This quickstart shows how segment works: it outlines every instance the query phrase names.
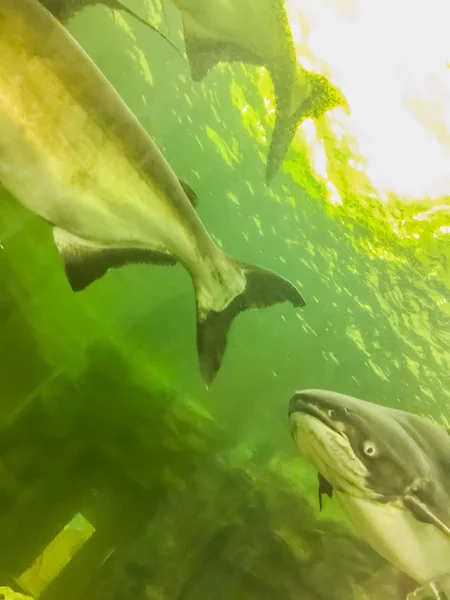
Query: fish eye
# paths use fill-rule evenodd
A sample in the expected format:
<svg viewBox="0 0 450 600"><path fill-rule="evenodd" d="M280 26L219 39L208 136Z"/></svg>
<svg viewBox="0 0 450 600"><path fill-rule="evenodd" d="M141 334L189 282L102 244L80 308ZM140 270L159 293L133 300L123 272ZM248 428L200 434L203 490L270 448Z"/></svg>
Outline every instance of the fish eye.
<svg viewBox="0 0 450 600"><path fill-rule="evenodd" d="M327 412L328 417L331 419L333 419L335 416L335 411L333 409L329 409Z"/></svg>
<svg viewBox="0 0 450 600"><path fill-rule="evenodd" d="M376 456L377 454L377 449L375 444L371 441L367 441L364 443L363 450L365 454L365 455L371 458Z"/></svg>

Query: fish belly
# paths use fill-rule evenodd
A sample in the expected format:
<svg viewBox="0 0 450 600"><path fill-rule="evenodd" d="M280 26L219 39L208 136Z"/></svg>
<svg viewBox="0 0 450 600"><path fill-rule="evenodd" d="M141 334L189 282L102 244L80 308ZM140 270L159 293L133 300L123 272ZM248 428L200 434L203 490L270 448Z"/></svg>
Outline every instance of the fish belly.
<svg viewBox="0 0 450 600"><path fill-rule="evenodd" d="M392 564L422 584L426 584L442 577L450 573L450 539L432 525L420 522L407 511L391 503L382 504L350 496L341 492L335 492L336 497L360 534L377 552Z"/></svg>
<svg viewBox="0 0 450 600"><path fill-rule="evenodd" d="M193 257L195 253L194 242L161 191L152 187L121 149L118 141L99 125L82 103L76 101L44 60L28 50L26 40L20 38L21 28L15 31L13 22L2 23L0 31L0 180L6 189L27 208L49 222L81 238L110 246L123 247L135 246L166 250L178 257L182 255Z"/></svg>
<svg viewBox="0 0 450 600"><path fill-rule="evenodd" d="M123 102L71 36L40 4L31 0L0 0L0 182L24 206L56 227L60 240L62 231L97 248L149 249L171 255L187 269L194 283L198 305L204 313L223 310L245 289L246 279L242 267L225 255L212 240L191 205L174 173Z"/></svg>

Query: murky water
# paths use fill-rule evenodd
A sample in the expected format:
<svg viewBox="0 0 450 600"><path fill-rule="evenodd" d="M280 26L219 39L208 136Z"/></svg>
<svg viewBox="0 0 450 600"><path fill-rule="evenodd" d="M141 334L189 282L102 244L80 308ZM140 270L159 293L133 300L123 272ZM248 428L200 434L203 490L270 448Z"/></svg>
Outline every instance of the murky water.
<svg viewBox="0 0 450 600"><path fill-rule="evenodd" d="M298 135L282 170L269 189L264 182L265 157L274 116L266 108L274 101L266 73L239 64L215 68L202 83L192 82L187 61L143 26L105 8L95 6L76 16L68 25L71 32L108 78L159 146L177 175L187 181L199 196L198 213L217 243L235 257L276 271L298 285L308 304L297 311L287 304L245 313L234 322L220 374L207 391L199 373L195 341L195 308L191 282L180 266L170 268L135 265L112 271L84 291L74 295L68 284L48 225L16 203L5 191L0 192L0 313L2 426L0 476L0 583L42 600L142 600L338 599L361 598L354 589L389 567L359 536L336 504L326 498L323 512L318 509L316 471L301 459L290 438L287 411L288 399L297 388L331 389L384 405L427 415L448 425L450 340L448 210L432 211L430 219L413 219L436 206L448 205L448 198L411 205L393 197L387 204L345 185L350 153L346 138L332 137L333 119L321 123L329 159L335 157L337 200L311 166L308 148L308 127ZM167 2L165 20L159 5L137 0L126 4L162 27L181 50L183 46L178 10ZM389 588L369 598L395 598L389 572L383 581Z"/></svg>

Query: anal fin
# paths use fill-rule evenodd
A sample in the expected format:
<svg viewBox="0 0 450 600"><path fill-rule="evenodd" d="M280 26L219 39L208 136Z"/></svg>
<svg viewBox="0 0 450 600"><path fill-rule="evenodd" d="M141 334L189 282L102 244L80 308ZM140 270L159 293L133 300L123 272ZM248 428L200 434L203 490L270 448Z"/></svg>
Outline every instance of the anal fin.
<svg viewBox="0 0 450 600"><path fill-rule="evenodd" d="M114 248L98 246L89 243L64 230L55 227L53 231L54 240L59 252L63 258L66 276L73 291L81 291L101 277L111 268L118 268L126 265L139 263L171 266L176 264L176 258L169 254L162 252L139 248Z"/></svg>
<svg viewBox="0 0 450 600"><path fill-rule="evenodd" d="M247 63L259 66L266 66L263 58L256 55L250 48L246 48L238 43L218 37L204 31L200 25L189 14L183 13L183 23L184 37L187 57L190 65L191 74L193 81L201 81L208 73L213 68L220 63L227 63L240 62Z"/></svg>
<svg viewBox="0 0 450 600"><path fill-rule="evenodd" d="M189 62L192 79L195 81L201 81L207 74L218 62L209 50L212 43L212 39L202 37L200 31L197 31L197 26L195 21L188 14L183 14L182 20L186 53Z"/></svg>

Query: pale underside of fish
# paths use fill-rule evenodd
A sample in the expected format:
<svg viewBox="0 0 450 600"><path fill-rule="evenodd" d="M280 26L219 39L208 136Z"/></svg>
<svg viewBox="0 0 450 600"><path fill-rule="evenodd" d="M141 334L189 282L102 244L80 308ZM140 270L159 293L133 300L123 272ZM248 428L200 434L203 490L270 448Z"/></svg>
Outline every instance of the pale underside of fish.
<svg viewBox="0 0 450 600"><path fill-rule="evenodd" d="M295 306L304 306L304 298L291 283L271 272L236 261L225 254L213 241L200 220L186 193L193 197L187 185L180 182L150 137L100 71L62 25L35 0L0 0L0 181L16 200L53 226L55 240L64 260L66 272L73 289L80 290L99 278L110 268L136 262L171 265L180 262L191 275L196 295L197 315L197 343L202 373L207 383L212 380L219 368L226 345L228 329L235 316L247 308L267 306L288 300Z"/></svg>

